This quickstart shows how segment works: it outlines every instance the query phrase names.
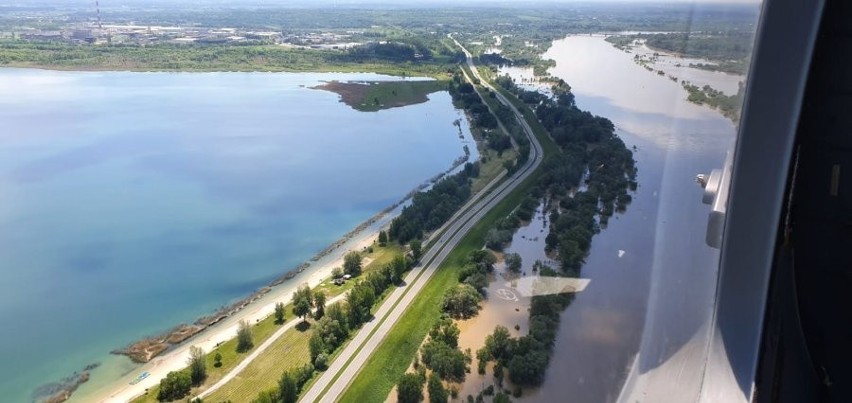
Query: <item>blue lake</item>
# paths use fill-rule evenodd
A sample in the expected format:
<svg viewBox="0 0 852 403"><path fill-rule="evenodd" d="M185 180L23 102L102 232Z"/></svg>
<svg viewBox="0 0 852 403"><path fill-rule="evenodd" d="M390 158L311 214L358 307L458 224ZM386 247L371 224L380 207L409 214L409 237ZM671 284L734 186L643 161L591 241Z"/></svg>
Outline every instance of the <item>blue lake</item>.
<svg viewBox="0 0 852 403"><path fill-rule="evenodd" d="M108 352L143 336L155 334L181 322L190 322L224 304L242 298L307 259L432 176L449 168L471 138L466 129L461 141L453 121L463 117L445 92L431 94L427 103L369 113L356 111L339 102L337 94L308 88L327 80L392 80L396 78L365 74L59 72L22 69L0 69L0 352L0 391L4 401L30 401L36 386L64 377L92 362L108 360Z"/></svg>

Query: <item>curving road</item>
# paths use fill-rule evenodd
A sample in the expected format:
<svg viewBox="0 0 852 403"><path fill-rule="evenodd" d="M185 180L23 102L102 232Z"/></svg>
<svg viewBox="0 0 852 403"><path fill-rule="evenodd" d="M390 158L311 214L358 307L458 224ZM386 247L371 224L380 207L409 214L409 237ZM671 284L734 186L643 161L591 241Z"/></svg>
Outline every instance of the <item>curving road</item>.
<svg viewBox="0 0 852 403"><path fill-rule="evenodd" d="M503 95L488 84L479 74L474 64L471 54L456 40L449 36L465 53L471 72L480 83L495 93L498 101L508 106L513 112L531 143L530 156L525 164L511 177L501 183L494 190L488 191L497 181L497 179L470 201L440 229L434 232L438 239L422 258L422 264L415 267L405 279L406 285L395 289L375 314L374 319L366 324L345 348L339 356L301 398L301 402L332 402L337 400L357 373L363 366L375 350L446 257L477 222L520 184L540 165L543 155L541 146L522 114ZM466 79L473 83L467 72L463 71Z"/></svg>

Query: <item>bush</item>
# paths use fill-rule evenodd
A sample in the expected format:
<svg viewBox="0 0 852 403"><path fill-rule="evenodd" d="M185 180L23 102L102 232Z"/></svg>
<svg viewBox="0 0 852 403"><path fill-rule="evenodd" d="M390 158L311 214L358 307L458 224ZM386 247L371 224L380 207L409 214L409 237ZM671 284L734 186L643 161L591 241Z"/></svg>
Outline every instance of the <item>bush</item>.
<svg viewBox="0 0 852 403"><path fill-rule="evenodd" d="M237 335L238 342L237 344L236 351L239 353L243 353L253 348L253 344L252 333L250 325L246 320L240 320Z"/></svg>
<svg viewBox="0 0 852 403"><path fill-rule="evenodd" d="M314 362L314 365L317 370L322 370L320 371L327 369L328 360L328 356L324 353L320 353L316 358Z"/></svg>
<svg viewBox="0 0 852 403"><path fill-rule="evenodd" d="M285 371L279 381L279 393L280 401L284 403L295 403L297 400L299 387L298 386L294 374L290 371Z"/></svg>
<svg viewBox="0 0 852 403"><path fill-rule="evenodd" d="M280 302L279 302L275 304L274 316L276 325L277 324L283 324L285 321L285 311L284 304Z"/></svg>
<svg viewBox="0 0 852 403"><path fill-rule="evenodd" d="M279 399L279 394L277 390L273 389L272 390L268 390L260 392L257 398L253 399L251 403L278 403L283 399ZM197 402L201 402L201 399L194 399L193 403Z"/></svg>
<svg viewBox="0 0 852 403"><path fill-rule="evenodd" d="M505 257L506 268L510 271L516 273L520 273L522 266L522 259L520 255L516 253L508 253Z"/></svg>
<svg viewBox="0 0 852 403"><path fill-rule="evenodd" d="M479 308L479 303L482 297L479 291L470 285L466 284L460 284L446 292L442 303L444 312L457 319L465 319L477 315Z"/></svg>
<svg viewBox="0 0 852 403"><path fill-rule="evenodd" d="M443 385L440 378L434 373L432 373L429 378L427 387L429 394L429 399L430 403L446 403L448 400L448 395L447 391Z"/></svg>
<svg viewBox="0 0 852 403"><path fill-rule="evenodd" d="M159 392L157 396L157 400L162 401L172 401L181 399L190 393L192 380L190 374L184 371L173 371L168 373L166 377L161 380Z"/></svg>
<svg viewBox="0 0 852 403"><path fill-rule="evenodd" d="M508 230L503 230L495 228L491 228L488 232L486 236L485 241L487 247L494 250L501 251L512 239L512 231Z"/></svg>
<svg viewBox="0 0 852 403"><path fill-rule="evenodd" d="M190 355L188 362L190 371L190 377L192 385L200 385L207 378L206 365L206 355L202 349L195 346L191 346L189 351Z"/></svg>
<svg viewBox="0 0 852 403"><path fill-rule="evenodd" d="M443 379L454 382L461 382L465 379L465 375L468 370L467 362L467 358L463 352L449 346L442 341L438 340L430 340L421 348L422 360L423 364L434 371Z"/></svg>
<svg viewBox="0 0 852 403"><path fill-rule="evenodd" d="M348 252L344 257L344 264L343 269L345 274L348 274L352 276L356 276L360 274L362 269L362 259L361 255L357 252Z"/></svg>
<svg viewBox="0 0 852 403"><path fill-rule="evenodd" d="M498 386L502 386L503 384L504 373L503 366L499 363L501 362L497 362L494 367L493 370L493 374L495 379Z"/></svg>
<svg viewBox="0 0 852 403"><path fill-rule="evenodd" d="M498 392L495 396L493 400L494 403L511 403L511 400L508 395L502 392Z"/></svg>
<svg viewBox="0 0 852 403"><path fill-rule="evenodd" d="M294 375L298 391L301 391L303 386L310 380L314 373L315 369L312 364L308 363L294 370Z"/></svg>
<svg viewBox="0 0 852 403"><path fill-rule="evenodd" d="M407 373L403 375L397 385L398 403L420 403L423 399L422 387L423 385L421 378L416 374Z"/></svg>

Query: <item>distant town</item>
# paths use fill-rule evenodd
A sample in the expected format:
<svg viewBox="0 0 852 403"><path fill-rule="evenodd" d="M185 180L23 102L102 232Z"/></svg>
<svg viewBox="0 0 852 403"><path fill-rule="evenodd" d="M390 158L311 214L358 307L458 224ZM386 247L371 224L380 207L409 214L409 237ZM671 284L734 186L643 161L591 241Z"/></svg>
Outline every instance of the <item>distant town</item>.
<svg viewBox="0 0 852 403"><path fill-rule="evenodd" d="M0 33L0 37L30 41L59 41L82 44L119 44L138 45L169 44L223 44L227 43L266 44L276 44L284 46L323 49L344 49L364 43L352 39L364 31L347 31L342 33L326 32L291 33L285 34L281 32L231 28L187 26L189 27L150 25L122 24L84 24L72 25L59 30L25 29Z"/></svg>

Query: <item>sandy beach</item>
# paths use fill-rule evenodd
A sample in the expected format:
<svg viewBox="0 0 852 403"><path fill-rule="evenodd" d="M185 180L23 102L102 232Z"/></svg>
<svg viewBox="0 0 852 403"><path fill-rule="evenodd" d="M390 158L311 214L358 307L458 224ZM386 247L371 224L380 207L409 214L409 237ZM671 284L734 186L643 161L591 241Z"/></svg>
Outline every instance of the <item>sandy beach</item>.
<svg viewBox="0 0 852 403"><path fill-rule="evenodd" d="M380 230L396 215L387 214L372 225L356 234L335 250L315 262L292 279L272 288L270 292L237 313L210 327L171 350L138 367L134 372L124 375L118 380L88 395L82 394L72 396L72 401L127 402L145 393L146 389L154 387L170 372L185 369L189 354L189 348L194 345L206 351L210 351L218 345L235 337L239 322L244 319L250 323L255 323L273 314L275 304L279 302L288 303L297 287L306 283L312 288L317 286L330 277L332 269L343 265L343 255L350 251L360 251L374 243ZM149 377L134 385L128 384L139 374L146 371L150 373Z"/></svg>

